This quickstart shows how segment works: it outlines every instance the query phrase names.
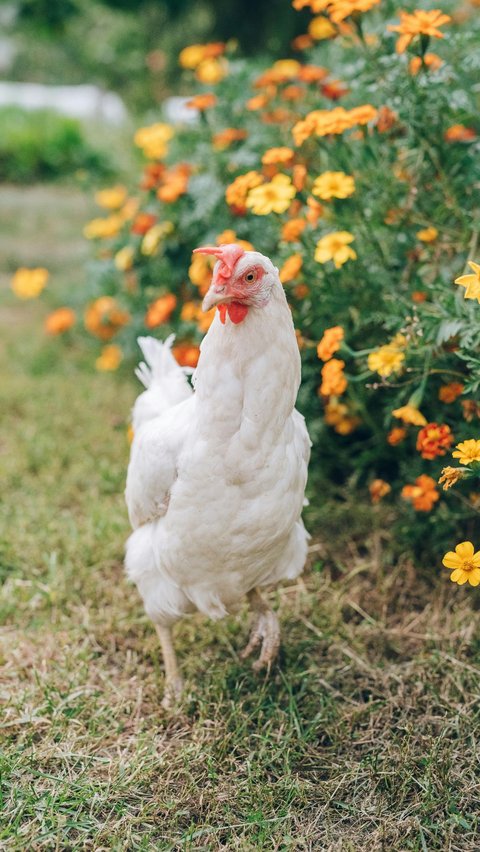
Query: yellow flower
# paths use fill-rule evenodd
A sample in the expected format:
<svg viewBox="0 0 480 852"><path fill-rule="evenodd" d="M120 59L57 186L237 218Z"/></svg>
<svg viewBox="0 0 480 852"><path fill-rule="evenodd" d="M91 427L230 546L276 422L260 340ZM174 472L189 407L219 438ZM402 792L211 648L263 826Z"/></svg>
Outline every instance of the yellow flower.
<svg viewBox="0 0 480 852"><path fill-rule="evenodd" d="M480 461L480 440L470 439L458 444L452 454L452 458L458 458L461 464L469 464Z"/></svg>
<svg viewBox="0 0 480 852"><path fill-rule="evenodd" d="M417 232L417 238L421 241L427 243L432 242L436 240L438 236L438 231L435 227L431 226Z"/></svg>
<svg viewBox="0 0 480 852"><path fill-rule="evenodd" d="M352 195L355 190L355 182L353 176L350 176L341 171L337 172L331 171L327 171L315 179L312 188L312 194L324 200L330 200L334 198L344 199Z"/></svg>
<svg viewBox="0 0 480 852"><path fill-rule="evenodd" d="M279 273L279 277L282 284L288 283L297 277L303 265L303 260L301 254L296 253L289 256L282 266Z"/></svg>
<svg viewBox="0 0 480 852"><path fill-rule="evenodd" d="M443 490L447 490L453 486L461 479L465 476L465 469L459 468L455 468L451 466L447 466L442 469L441 475L438 481L439 484L443 484Z"/></svg>
<svg viewBox="0 0 480 852"><path fill-rule="evenodd" d="M430 11L416 10L412 13L400 11L400 25L390 25L386 28L390 31L400 33L400 37L397 41L396 46L397 53L403 53L410 44L413 39L418 35L440 38L444 38L444 34L437 28L451 21L451 16L442 13L439 9Z"/></svg>
<svg viewBox="0 0 480 852"><path fill-rule="evenodd" d="M83 231L84 236L88 239L114 238L118 234L123 224L123 220L121 216L117 214L113 214L105 218L96 218L87 223L84 228Z"/></svg>
<svg viewBox="0 0 480 852"><path fill-rule="evenodd" d="M428 422L422 413L415 406L408 404L397 409L393 410L393 414L396 418L400 419L405 423L418 426L425 426Z"/></svg>
<svg viewBox="0 0 480 852"><path fill-rule="evenodd" d="M141 248L142 254L149 256L154 255L161 240L166 236L173 231L173 225L170 221L166 221L157 224L150 228L146 233L142 241Z"/></svg>
<svg viewBox="0 0 480 852"><path fill-rule="evenodd" d="M133 247L129 246L125 246L117 252L114 259L114 263L116 268L121 271L127 271L131 269L133 264L134 252Z"/></svg>
<svg viewBox="0 0 480 852"><path fill-rule="evenodd" d="M262 156L261 160L263 164L268 165L281 163L284 164L290 164L294 156L294 151L290 148L285 146L269 148Z"/></svg>
<svg viewBox="0 0 480 852"><path fill-rule="evenodd" d="M342 22L345 18L356 13L368 11L380 2L380 0L332 0L329 10L330 17L333 22L338 23Z"/></svg>
<svg viewBox="0 0 480 852"><path fill-rule="evenodd" d="M100 206L110 210L115 210L120 208L125 202L127 198L127 191L125 187L121 185L95 192L95 202Z"/></svg>
<svg viewBox="0 0 480 852"><path fill-rule="evenodd" d="M282 213L286 211L295 195L296 191L290 179L287 175L281 173L274 176L271 182L255 187L249 191L246 201L246 206L251 209L254 214L259 215L267 215L272 212L278 213Z"/></svg>
<svg viewBox="0 0 480 852"><path fill-rule="evenodd" d="M159 159L165 156L168 150L168 142L174 135L174 130L170 125L163 123L155 123L155 124L141 128L134 134L134 142L137 147L141 148L145 157L149 159Z"/></svg>
<svg viewBox="0 0 480 852"><path fill-rule="evenodd" d="M370 353L367 360L369 369L373 372L378 372L379 375L385 378L395 372L399 372L402 368L405 357L405 353L391 344L379 348L374 352Z"/></svg>
<svg viewBox="0 0 480 852"><path fill-rule="evenodd" d="M46 285L49 275L48 271L44 268L38 268L30 269L21 267L14 274L11 284L11 289L18 298L25 300L35 298L40 295Z"/></svg>
<svg viewBox="0 0 480 852"><path fill-rule="evenodd" d="M328 18L319 15L311 20L308 27L308 34L315 40L321 40L330 38L336 35L337 31Z"/></svg>
<svg viewBox="0 0 480 852"><path fill-rule="evenodd" d="M104 347L100 356L96 360L95 364L98 371L113 371L117 369L122 359L122 352L119 346L112 344Z"/></svg>
<svg viewBox="0 0 480 852"><path fill-rule="evenodd" d="M372 481L369 486L369 490L371 498L372 503L376 504L386 495L391 492L391 487L389 483L382 479L379 478Z"/></svg>
<svg viewBox="0 0 480 852"><path fill-rule="evenodd" d="M332 259L337 270L350 259L356 259L356 253L349 245L355 238L349 231L340 231L331 233L321 238L317 243L314 257L315 261L323 264Z"/></svg>
<svg viewBox="0 0 480 852"><path fill-rule="evenodd" d="M472 261L468 261L468 264L473 271L473 274L469 274L463 275L456 279L455 278L455 283L466 288L464 294L466 299L476 299L480 304L480 265Z"/></svg>
<svg viewBox="0 0 480 852"><path fill-rule="evenodd" d="M349 413L348 406L332 398L326 405L324 418L326 423L333 428L336 433L342 435L347 435L352 433L360 423L360 418L353 416Z"/></svg>
<svg viewBox="0 0 480 852"><path fill-rule="evenodd" d="M202 62L209 58L213 58L221 55L225 49L225 44L221 42L213 42L215 43L189 45L180 52L179 57L179 64L184 68L192 70L196 69Z"/></svg>
<svg viewBox="0 0 480 852"><path fill-rule="evenodd" d="M207 58L199 64L196 70L195 75L198 80L204 84L213 85L219 82L225 77L228 72L228 63L226 59L222 58Z"/></svg>
<svg viewBox="0 0 480 852"><path fill-rule="evenodd" d="M449 579L461 586L467 582L472 586L478 586L480 583L480 551L475 553L473 544L468 540L457 545L454 552L451 551L445 554L442 561L443 565L452 572Z"/></svg>

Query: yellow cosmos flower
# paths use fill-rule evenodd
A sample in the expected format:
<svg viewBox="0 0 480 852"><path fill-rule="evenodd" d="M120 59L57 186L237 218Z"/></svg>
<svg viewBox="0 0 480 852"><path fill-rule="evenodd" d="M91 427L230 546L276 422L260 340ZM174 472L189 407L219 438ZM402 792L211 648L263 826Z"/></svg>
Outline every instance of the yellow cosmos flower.
<svg viewBox="0 0 480 852"><path fill-rule="evenodd" d="M131 269L133 265L134 249L130 246L125 246L117 252L114 259L114 263L116 268L121 271L127 271Z"/></svg>
<svg viewBox="0 0 480 852"><path fill-rule="evenodd" d="M281 173L274 176L271 182L255 187L249 191L246 201L246 206L251 209L254 214L259 215L267 215L272 212L280 214L286 211L295 195L296 191L290 179L287 175Z"/></svg>
<svg viewBox="0 0 480 852"><path fill-rule="evenodd" d="M105 218L96 218L87 223L82 232L87 239L104 239L116 237L123 225L123 218L117 214L113 214Z"/></svg>
<svg viewBox="0 0 480 852"><path fill-rule="evenodd" d="M417 238L421 241L427 243L432 242L436 240L438 236L438 231L434 226L430 226L417 232Z"/></svg>
<svg viewBox="0 0 480 852"><path fill-rule="evenodd" d="M174 135L174 130L169 124L161 123L155 123L155 124L141 128L134 134L134 142L136 146L142 149L144 156L150 159L159 159L165 156L168 151L168 142Z"/></svg>
<svg viewBox="0 0 480 852"><path fill-rule="evenodd" d="M331 171L327 171L315 179L312 188L312 194L324 200L330 200L334 198L344 199L352 195L355 191L355 182L353 176L348 175L341 171L337 172Z"/></svg>
<svg viewBox="0 0 480 852"><path fill-rule="evenodd" d="M370 353L367 360L369 369L373 372L377 372L381 376L386 378L392 374L398 372L402 369L405 358L404 352L392 345L386 345L381 347L374 352Z"/></svg>
<svg viewBox="0 0 480 852"><path fill-rule="evenodd" d="M349 245L355 238L349 231L337 231L329 234L321 238L317 244L314 257L315 261L323 264L332 259L337 270L350 259L356 259L357 255L355 251Z"/></svg>
<svg viewBox="0 0 480 852"><path fill-rule="evenodd" d="M466 299L476 299L480 304L480 265L472 261L468 261L468 264L473 271L473 274L469 274L463 275L456 279L455 278L455 283L465 288L465 293L464 295Z"/></svg>
<svg viewBox="0 0 480 852"><path fill-rule="evenodd" d="M127 198L127 191L125 187L121 185L120 185L95 192L95 200L98 205L106 209L113 210L119 209L125 202Z"/></svg>
<svg viewBox="0 0 480 852"><path fill-rule="evenodd" d="M100 356L96 360L95 365L97 370L102 371L113 371L117 369L122 359L122 352L119 346L112 344L104 347Z"/></svg>
<svg viewBox="0 0 480 852"><path fill-rule="evenodd" d="M319 15L311 20L308 27L308 33L315 41L331 38L337 34L337 31L328 18Z"/></svg>
<svg viewBox="0 0 480 852"><path fill-rule="evenodd" d="M458 458L461 464L470 464L474 462L480 461L480 440L471 439L458 443L451 457Z"/></svg>
<svg viewBox="0 0 480 852"><path fill-rule="evenodd" d="M397 418L402 420L405 423L418 426L426 426L427 421L423 414L415 406L408 404L393 411L393 415Z"/></svg>
<svg viewBox="0 0 480 852"><path fill-rule="evenodd" d="M31 269L20 267L15 273L11 282L11 288L14 294L19 298L25 300L36 298L42 292L46 285L50 273L44 268L37 268Z"/></svg>
<svg viewBox="0 0 480 852"><path fill-rule="evenodd" d="M478 586L480 583L480 551L475 553L473 545L469 540L456 545L455 552L451 551L445 554L442 561L443 565L452 572L449 579L459 585L462 585L468 582L471 586Z"/></svg>

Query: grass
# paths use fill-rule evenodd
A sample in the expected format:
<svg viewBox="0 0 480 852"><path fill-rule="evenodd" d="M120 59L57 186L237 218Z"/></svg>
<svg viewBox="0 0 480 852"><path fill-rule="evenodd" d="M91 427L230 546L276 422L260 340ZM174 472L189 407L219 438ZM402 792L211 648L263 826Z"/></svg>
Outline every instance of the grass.
<svg viewBox="0 0 480 852"><path fill-rule="evenodd" d="M236 654L248 637L246 612L216 624L195 617L177 626L176 641L189 690L179 716L169 716L159 706L163 679L156 638L135 592L123 578L122 553L128 527L122 494L128 451L124 429L136 387L124 376L92 373L89 351L42 339L40 303L16 303L7 292L8 274L3 275L2 428L0 455L4 478L0 533L2 717L0 849L229 850L370 850L478 850L478 800L480 635L475 592L451 586L436 568L419 578L408 560L392 565L385 556L384 518L352 503L323 509L323 522L312 548L310 570L300 582L271 593L283 626L282 657L269 678L254 675ZM78 236L89 205L76 189L3 190L0 214L0 247L10 271L20 264L46 264L52 273L50 298L85 285L82 264L88 252Z"/></svg>

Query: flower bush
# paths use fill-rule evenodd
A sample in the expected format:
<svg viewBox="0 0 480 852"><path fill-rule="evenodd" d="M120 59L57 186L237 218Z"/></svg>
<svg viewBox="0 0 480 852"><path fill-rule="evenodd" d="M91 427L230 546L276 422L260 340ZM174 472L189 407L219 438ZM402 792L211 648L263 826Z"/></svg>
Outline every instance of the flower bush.
<svg viewBox="0 0 480 852"><path fill-rule="evenodd" d="M161 337L176 332L175 354L181 364L195 366L199 344L214 315L200 313L201 299L211 280L212 258L191 253L198 244L238 242L270 256L277 263L294 317L303 363L303 382L299 398L314 444L310 487L322 494L326 484L340 495L352 487L364 489L365 499L397 505L399 540L422 547L449 545L459 526L469 527L479 510L467 484L480 472L478 391L480 384L480 248L478 244L478 181L480 176L478 95L471 81L479 69L480 14L477 0L423 10L379 0L294 0L295 9L309 8L313 15L307 33L295 39L296 57L275 62L271 67L238 59L223 44L189 45L179 56L190 89L193 122L174 128L160 120L138 130L134 140L144 159L139 185L128 194L120 187L98 193L97 202L107 212L86 225L85 236L93 241L96 258L90 272L83 324L88 332L109 347L97 359L99 369L114 369L122 357L136 354L136 337L148 329ZM463 468L445 467L454 446Z"/></svg>

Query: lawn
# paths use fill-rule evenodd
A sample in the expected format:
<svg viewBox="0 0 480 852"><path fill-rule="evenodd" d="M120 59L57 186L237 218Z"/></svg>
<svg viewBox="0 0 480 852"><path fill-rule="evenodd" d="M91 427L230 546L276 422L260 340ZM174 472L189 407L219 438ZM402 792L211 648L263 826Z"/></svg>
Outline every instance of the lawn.
<svg viewBox="0 0 480 852"><path fill-rule="evenodd" d="M122 496L128 453L126 425L136 389L126 370L114 375L91 371L92 352L42 337L41 323L45 305L15 302L7 288L10 273L20 264L48 266L53 296L84 285L88 248L79 235L91 205L79 190L34 188L1 190L0 253L8 259L2 279L2 433L0 451L3 478L0 538L2 747L0 849L231 850L459 850L478 850L478 778L480 639L476 591L449 585L447 572L437 565L419 575L407 558L391 565L385 555L386 523L380 514L351 504L315 509L322 520L313 540L309 572L296 583L271 593L283 626L282 658L266 679L237 658L248 632L246 612L215 625L195 617L177 626L176 641L189 692L178 715L168 715L160 706L163 678L156 636L134 590L123 577L122 556L128 525Z"/></svg>

